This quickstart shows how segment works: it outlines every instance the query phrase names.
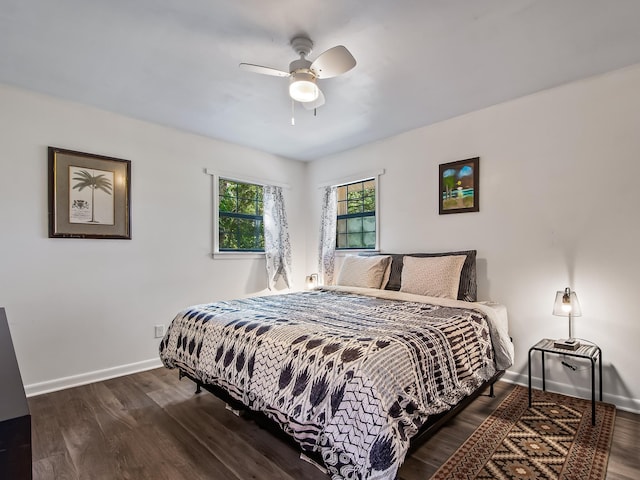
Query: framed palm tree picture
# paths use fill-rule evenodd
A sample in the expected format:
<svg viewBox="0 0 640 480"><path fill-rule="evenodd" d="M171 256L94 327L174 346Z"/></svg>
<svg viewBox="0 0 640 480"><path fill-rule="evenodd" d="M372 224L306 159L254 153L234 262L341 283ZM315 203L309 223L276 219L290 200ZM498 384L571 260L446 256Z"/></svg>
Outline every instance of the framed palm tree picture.
<svg viewBox="0 0 640 480"><path fill-rule="evenodd" d="M49 238L89 238L112 239L131 239L130 210L131 162L127 160L57 148L48 147L49 175Z"/></svg>

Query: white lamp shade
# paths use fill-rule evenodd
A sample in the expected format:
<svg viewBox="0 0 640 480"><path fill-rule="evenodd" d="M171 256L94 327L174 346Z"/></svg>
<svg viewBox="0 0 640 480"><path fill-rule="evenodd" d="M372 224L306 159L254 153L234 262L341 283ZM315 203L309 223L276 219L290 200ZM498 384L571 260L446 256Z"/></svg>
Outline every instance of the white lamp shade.
<svg viewBox="0 0 640 480"><path fill-rule="evenodd" d="M289 94L293 100L304 103L315 101L319 95L319 90L315 82L314 76L310 74L302 72L295 72L291 75L291 79L289 89Z"/></svg>
<svg viewBox="0 0 640 480"><path fill-rule="evenodd" d="M553 315L560 316L567 316L571 315L573 317L581 316L581 308L576 293L567 288L563 291L557 291L553 311Z"/></svg>

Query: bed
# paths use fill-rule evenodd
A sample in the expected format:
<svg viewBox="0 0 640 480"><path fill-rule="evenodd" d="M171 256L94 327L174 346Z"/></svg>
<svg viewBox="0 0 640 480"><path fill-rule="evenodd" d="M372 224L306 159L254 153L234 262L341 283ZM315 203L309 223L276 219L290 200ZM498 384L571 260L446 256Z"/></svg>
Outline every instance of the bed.
<svg viewBox="0 0 640 480"><path fill-rule="evenodd" d="M302 452L319 459L333 479L394 479L414 439L424 434L426 426L469 399L511 365L514 352L508 337L506 311L502 306L471 301L475 299L475 251L440 254L380 255L373 257L346 257L337 284L308 291L191 306L176 315L160 345L160 357L166 367L179 369L180 373L236 405L261 413L296 442Z"/></svg>

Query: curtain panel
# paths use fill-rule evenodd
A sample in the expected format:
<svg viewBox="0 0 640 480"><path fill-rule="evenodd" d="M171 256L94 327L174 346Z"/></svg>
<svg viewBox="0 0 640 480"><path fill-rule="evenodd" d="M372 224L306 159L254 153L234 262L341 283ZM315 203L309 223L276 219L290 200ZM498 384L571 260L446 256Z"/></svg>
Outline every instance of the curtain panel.
<svg viewBox="0 0 640 480"><path fill-rule="evenodd" d="M292 260L290 240L289 236L288 225L284 204L283 196L281 187L268 185L263 187L263 199L264 211L263 215L264 229L264 244L269 290L273 289L279 277L281 276L289 289L292 285L292 279L291 266Z"/></svg>
<svg viewBox="0 0 640 480"><path fill-rule="evenodd" d="M333 186L329 186L324 189L320 233L320 242L318 270L318 275L320 284L327 285L332 285L334 278L334 266L335 260L336 238L337 210L337 187Z"/></svg>

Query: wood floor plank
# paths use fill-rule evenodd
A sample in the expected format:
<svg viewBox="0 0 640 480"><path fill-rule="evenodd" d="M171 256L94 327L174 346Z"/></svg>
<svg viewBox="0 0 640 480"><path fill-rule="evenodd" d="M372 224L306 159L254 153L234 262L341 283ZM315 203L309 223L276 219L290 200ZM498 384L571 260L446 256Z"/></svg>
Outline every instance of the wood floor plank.
<svg viewBox="0 0 640 480"><path fill-rule="evenodd" d="M201 444L195 445L190 441L193 437L180 423L168 421L166 411L144 392L146 387L129 378L123 378L119 381L105 383L115 399L101 406L96 413L97 417L102 420L103 430L107 436L117 437L120 453L118 467L123 478L147 479L151 480L162 479L171 480L177 478L214 478L209 475L216 475L220 478L236 478L231 471L215 458ZM176 438L182 438L183 442L176 442ZM188 445L188 450L183 447Z"/></svg>
<svg viewBox="0 0 640 480"><path fill-rule="evenodd" d="M49 412L49 414L39 417L38 429L32 429L32 442L42 447L38 450L32 452L32 460L36 461L50 457L59 455L66 456L67 451L62 436L59 423L59 417L55 413L55 402L52 395L43 395L29 399L30 411Z"/></svg>
<svg viewBox="0 0 640 480"><path fill-rule="evenodd" d="M55 411L60 418L59 423L65 445L77 475L81 478L90 474L97 478L106 478L111 469L109 459L114 447L104 435L97 422L91 409L91 401L87 402L82 395L85 387L79 387L60 392Z"/></svg>
<svg viewBox="0 0 640 480"><path fill-rule="evenodd" d="M29 402L32 415L34 480L112 480L116 479L147 480L299 480L329 480L328 476L309 464L300 460L297 452L286 443L261 428L254 422L234 415L226 409L224 403L206 391L196 396L194 383L186 379L178 380L177 372L161 368L137 374L31 398ZM498 382L495 389L496 398L481 396L406 459L398 474L398 480L427 480L500 403L513 387L505 382ZM627 480L640 478L640 463L637 446L640 442L640 416L618 411L607 476L607 480Z"/></svg>
<svg viewBox="0 0 640 480"><path fill-rule="evenodd" d="M267 458L262 455L235 433L235 431L225 427L223 423L219 422L209 409L200 409L196 416L189 402L183 402L166 408L167 413L200 440L203 445L230 470L239 478L267 478L276 480L295 480ZM237 428L245 427L241 424ZM242 455L237 454L242 451Z"/></svg>
<svg viewBox="0 0 640 480"><path fill-rule="evenodd" d="M616 418L608 468L607 473L607 480L634 480L640 478L640 424L638 420L638 415L634 415L628 412L617 411Z"/></svg>
<svg viewBox="0 0 640 480"><path fill-rule="evenodd" d="M221 423L230 429L234 429L237 435L244 440L246 444L252 445L257 452L270 460L277 465L287 465L287 471L293 478L309 480L326 480L327 476L314 466L306 462L300 460L300 455L298 451L292 448L281 439L274 437L272 433L262 428L253 422L248 422L244 419L233 415L229 415L227 410L227 414L220 414L219 418Z"/></svg>
<svg viewBox="0 0 640 480"><path fill-rule="evenodd" d="M51 455L33 462L32 466L33 478L38 479L73 480L77 480L78 476L67 454L65 453Z"/></svg>

